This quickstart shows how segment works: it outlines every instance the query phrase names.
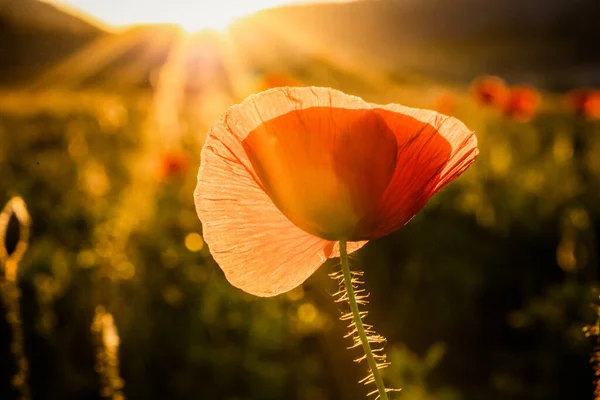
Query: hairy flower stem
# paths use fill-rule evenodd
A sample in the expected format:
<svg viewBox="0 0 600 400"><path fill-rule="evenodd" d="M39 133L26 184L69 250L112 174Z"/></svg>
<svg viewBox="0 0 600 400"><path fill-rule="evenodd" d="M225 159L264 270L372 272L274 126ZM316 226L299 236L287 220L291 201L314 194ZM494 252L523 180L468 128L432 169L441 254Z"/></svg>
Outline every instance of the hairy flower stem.
<svg viewBox="0 0 600 400"><path fill-rule="evenodd" d="M341 263L344 279L344 283L348 296L348 300L352 313L358 336L359 336L369 366L379 393L380 400L388 400L387 392L376 361L374 356L363 325L352 283L352 278L349 265L346 242L344 239L339 241Z"/></svg>

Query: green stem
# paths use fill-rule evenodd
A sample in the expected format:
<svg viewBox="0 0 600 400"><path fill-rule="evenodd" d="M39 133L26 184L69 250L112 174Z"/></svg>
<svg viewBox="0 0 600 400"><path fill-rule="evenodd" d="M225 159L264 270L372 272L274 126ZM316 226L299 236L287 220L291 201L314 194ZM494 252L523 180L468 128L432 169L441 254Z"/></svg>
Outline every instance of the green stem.
<svg viewBox="0 0 600 400"><path fill-rule="evenodd" d="M357 332L367 359L368 364L371 371L380 396L380 400L388 400L386 389L375 359L362 322L352 283L352 278L349 266L346 242L345 240L340 240L339 242L341 262L345 287L348 295L348 299L353 316L353 320L356 326Z"/></svg>

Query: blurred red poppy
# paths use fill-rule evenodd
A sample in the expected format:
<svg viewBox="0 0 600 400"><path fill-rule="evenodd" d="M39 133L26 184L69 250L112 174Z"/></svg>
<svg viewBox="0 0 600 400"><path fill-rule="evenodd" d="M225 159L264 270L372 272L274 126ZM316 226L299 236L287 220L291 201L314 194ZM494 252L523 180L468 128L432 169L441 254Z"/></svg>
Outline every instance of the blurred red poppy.
<svg viewBox="0 0 600 400"><path fill-rule="evenodd" d="M483 105L490 106L500 107L503 105L508 94L508 89L504 80L498 77L492 76L485 76L475 79L471 86L471 92L476 101Z"/></svg>
<svg viewBox="0 0 600 400"><path fill-rule="evenodd" d="M164 180L175 177L185 175L189 167L189 162L188 158L184 153L178 152L169 152L162 155L159 161L157 172L158 177L160 180Z"/></svg>
<svg viewBox="0 0 600 400"><path fill-rule="evenodd" d="M585 112L584 113L587 118L594 119L600 119L600 90L596 90L591 92L588 97L585 103L584 108Z"/></svg>
<svg viewBox="0 0 600 400"><path fill-rule="evenodd" d="M456 98L452 93L448 92L443 92L437 97L434 103L433 109L438 112L445 115L449 115L453 114L453 113L456 108L456 102L457 104Z"/></svg>
<svg viewBox="0 0 600 400"><path fill-rule="evenodd" d="M251 96L239 105L232 107L210 130L202 152L195 197L196 210L203 225L203 235L214 258L234 286L257 296L273 296L292 289L307 279L326 259L339 256L338 240L348 240L349 253L359 248L367 241L389 234L407 223L435 193L466 170L478 154L476 136L461 121L435 112L396 105L377 105L329 88L300 87L274 89Z"/></svg>
<svg viewBox="0 0 600 400"><path fill-rule="evenodd" d="M568 107L577 115L591 119L596 119L600 118L600 90L586 89L577 89L568 93L566 99Z"/></svg>
<svg viewBox="0 0 600 400"><path fill-rule="evenodd" d="M541 97L539 93L535 88L528 86L516 86L511 88L510 89L508 95L503 107L504 114L508 117L522 122L526 122L532 119L535 115L541 103Z"/></svg>
<svg viewBox="0 0 600 400"><path fill-rule="evenodd" d="M262 91L278 87L289 87L302 86L302 83L298 80L294 78L289 75L280 73L265 73L262 79L261 86Z"/></svg>

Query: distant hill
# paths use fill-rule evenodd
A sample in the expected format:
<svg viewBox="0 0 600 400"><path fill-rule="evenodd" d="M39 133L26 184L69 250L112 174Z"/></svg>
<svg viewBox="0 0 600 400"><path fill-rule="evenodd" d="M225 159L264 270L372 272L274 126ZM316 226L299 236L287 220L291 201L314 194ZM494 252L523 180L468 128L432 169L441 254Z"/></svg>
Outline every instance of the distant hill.
<svg viewBox="0 0 600 400"><path fill-rule="evenodd" d="M356 61L372 67L393 71L410 69L452 79L465 79L484 72L513 76L514 80L531 79L540 72L548 75L544 79L556 81L578 79L576 71L583 70L579 79L600 85L600 53L597 48L600 41L600 1L596 0L366 0L356 2L286 6L264 11L240 21L235 27L236 37L242 41L247 40L247 32L273 27L272 35L284 33L290 37L288 48L300 47L309 42L332 54L339 53L353 54Z"/></svg>
<svg viewBox="0 0 600 400"><path fill-rule="evenodd" d="M101 27L58 8L51 4L35 0L0 0L0 84L5 85L21 84L45 69L73 53L97 38L106 34Z"/></svg>
<svg viewBox="0 0 600 400"><path fill-rule="evenodd" d="M37 0L0 0L0 15L5 23L12 25L14 27L48 31L60 31L80 35L84 35L95 34L102 30L99 23L94 23L91 18L85 19L67 12L65 8L61 7L60 9L50 3Z"/></svg>
<svg viewBox="0 0 600 400"><path fill-rule="evenodd" d="M468 81L478 74L495 73L514 81L529 81L542 86L556 88L584 85L600 85L600 23L600 0L364 0L342 3L291 5L263 11L236 22L230 31L245 64L259 71L275 66L288 67L294 70L308 69L318 65L344 72L354 68L355 75L384 72L399 79L414 73L446 80ZM151 78L165 61L177 38L176 31L164 26L150 26L109 34L95 24L49 4L34 0L0 0L0 84L31 82L35 74L54 66L41 82L45 86L71 79L69 85L99 85L127 88L128 84L149 87ZM201 44L196 52L203 52Z"/></svg>
<svg viewBox="0 0 600 400"><path fill-rule="evenodd" d="M276 20L287 25L290 29L299 28L303 31L311 31L322 37L346 38L349 43L359 39L358 43L371 45L378 40L388 44L396 44L422 42L448 42L514 38L526 39L555 37L560 35L569 37L600 34L599 25L595 23L600 17L600 3L596 0L365 0L350 2L295 4L262 11L245 20L262 19ZM590 43L597 40L597 36L590 39Z"/></svg>
<svg viewBox="0 0 600 400"><path fill-rule="evenodd" d="M103 36L89 43L46 70L42 76L37 77L29 83L33 88L41 89L59 86L71 89L75 89L83 87L101 87L108 90L119 90L127 92L139 88L151 88L157 72L166 64L168 56L175 50L183 31L179 27L171 25L141 25L125 29L117 34Z"/></svg>

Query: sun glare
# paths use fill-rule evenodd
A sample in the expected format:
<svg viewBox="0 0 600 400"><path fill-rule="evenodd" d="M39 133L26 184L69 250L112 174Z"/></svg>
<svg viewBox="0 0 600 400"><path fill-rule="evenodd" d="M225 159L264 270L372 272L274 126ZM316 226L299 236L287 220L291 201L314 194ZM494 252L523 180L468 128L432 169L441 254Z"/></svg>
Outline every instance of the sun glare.
<svg viewBox="0 0 600 400"><path fill-rule="evenodd" d="M61 3L80 11L108 24L118 27L138 24L171 23L179 25L188 32L195 32L207 29L223 31L236 19L253 13L257 11L287 4L318 2L318 0L218 0L213 1L201 0L123 0L116 3L104 0L54 0L55 3Z"/></svg>

